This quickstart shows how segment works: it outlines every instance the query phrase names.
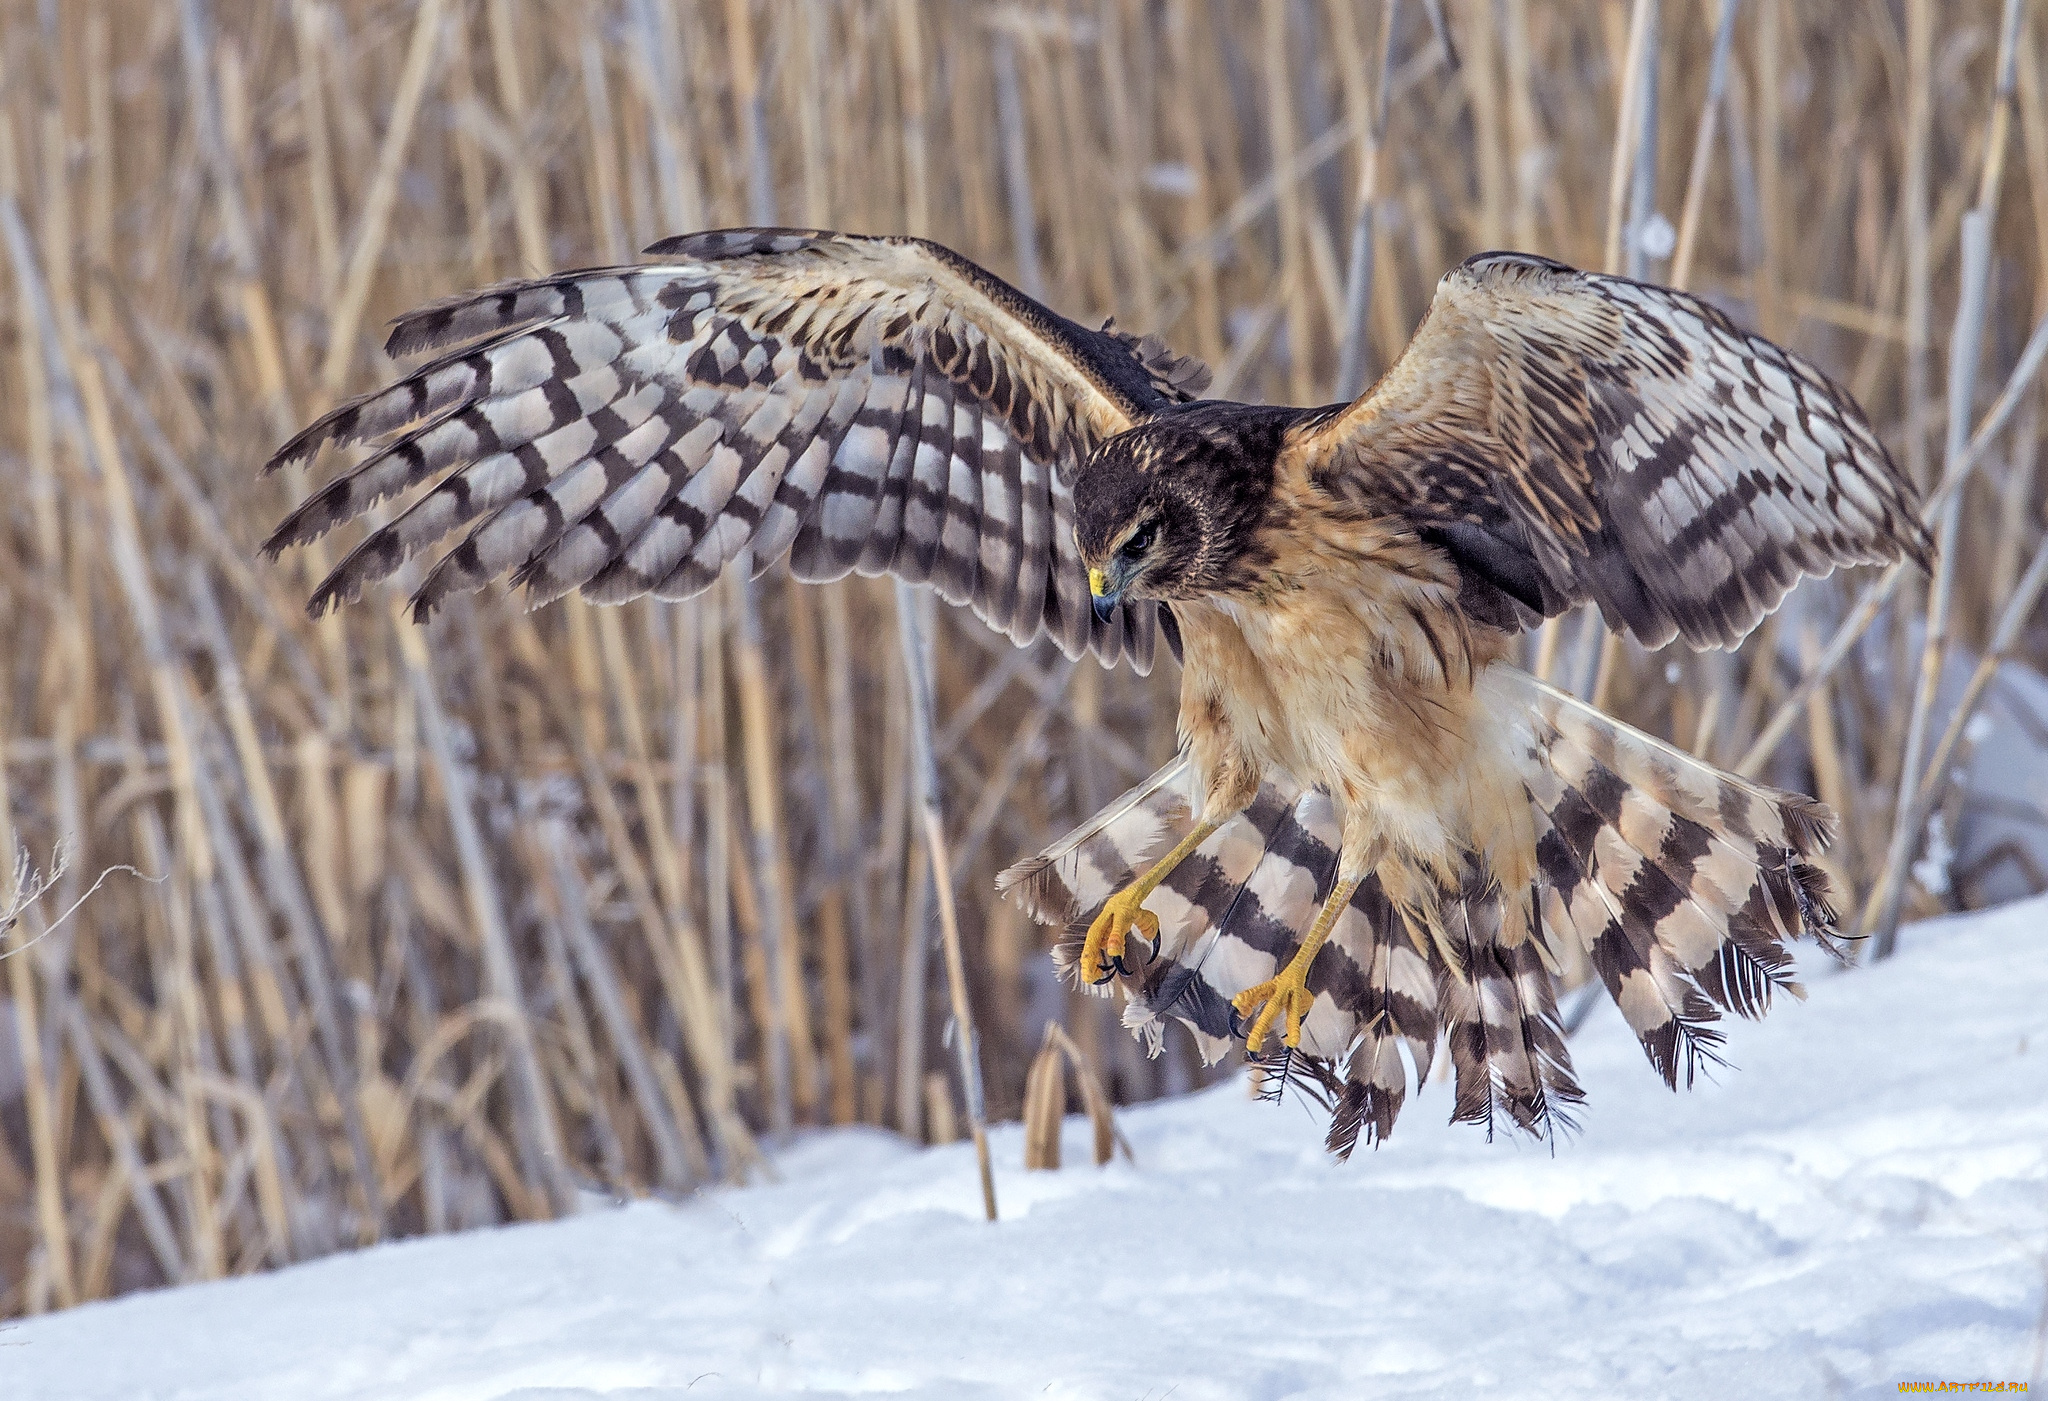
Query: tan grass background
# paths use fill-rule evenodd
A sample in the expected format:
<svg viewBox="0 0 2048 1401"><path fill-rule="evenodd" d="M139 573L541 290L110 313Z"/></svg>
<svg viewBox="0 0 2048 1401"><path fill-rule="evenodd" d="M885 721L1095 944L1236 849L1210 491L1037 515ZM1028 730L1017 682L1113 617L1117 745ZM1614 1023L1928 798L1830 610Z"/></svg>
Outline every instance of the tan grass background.
<svg viewBox="0 0 2048 1401"><path fill-rule="evenodd" d="M2048 18L2017 0L1747 0L1734 17L1724 101L1707 104L1720 0L1081 0L1030 6L959 0L6 0L0 7L0 661L0 852L24 851L0 956L0 1316L265 1267L383 1238L557 1214L597 1195L671 1194L760 1171L762 1143L792 1126L865 1120L940 1139L961 1124L891 593L884 581L798 588L776 572L685 605L523 608L491 594L414 629L382 601L315 625L299 607L330 550L267 564L255 546L308 480L258 480L268 451L319 410L388 374L377 328L398 310L497 278L613 260L680 229L763 221L932 234L1075 315L1158 331L1215 365L1220 395L1316 403L1395 356L1443 270L1471 251L1508 245L1690 285L1842 377L1919 481L1931 485L1995 413L1951 522L1953 571L1897 584L1867 641L1807 693L1794 688L1875 578L1814 584L1736 657L1644 656L1568 619L1542 659L1640 725L1834 802L1847 820L1835 870L1853 911L1915 852L1922 813L1894 822L1904 752L1954 817L1940 718L1917 703L1921 620L1968 666L1990 650L2041 663L2037 388L2007 381L2048 298ZM1053 985L1040 932L989 898L993 873L1155 766L1172 746L1173 668L1143 680L1009 646L943 607L930 615L946 822L992 1117L1015 1117L1046 1020L1060 1017L1119 1103L1194 1086L1208 1075L1180 1045L1147 1062L1100 1005ZM1908 913L1939 901L1902 881Z"/></svg>

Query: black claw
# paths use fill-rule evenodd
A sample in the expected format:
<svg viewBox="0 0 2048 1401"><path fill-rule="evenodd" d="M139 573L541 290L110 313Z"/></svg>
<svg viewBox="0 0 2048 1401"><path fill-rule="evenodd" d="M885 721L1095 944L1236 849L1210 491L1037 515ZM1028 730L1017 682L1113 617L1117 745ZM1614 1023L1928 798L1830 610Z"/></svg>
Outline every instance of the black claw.
<svg viewBox="0 0 2048 1401"><path fill-rule="evenodd" d="M1115 973L1126 977L1131 976L1133 970L1127 965L1122 953L1109 958L1106 962L1106 967L1113 969Z"/></svg>
<svg viewBox="0 0 2048 1401"><path fill-rule="evenodd" d="M1228 1017L1229 1035L1234 1039L1243 1039L1245 1031L1245 1021L1234 1005L1229 1008Z"/></svg>
<svg viewBox="0 0 2048 1401"><path fill-rule="evenodd" d="M1115 975L1115 970L1106 964L1102 976L1091 981L1091 986L1099 987L1110 983Z"/></svg>

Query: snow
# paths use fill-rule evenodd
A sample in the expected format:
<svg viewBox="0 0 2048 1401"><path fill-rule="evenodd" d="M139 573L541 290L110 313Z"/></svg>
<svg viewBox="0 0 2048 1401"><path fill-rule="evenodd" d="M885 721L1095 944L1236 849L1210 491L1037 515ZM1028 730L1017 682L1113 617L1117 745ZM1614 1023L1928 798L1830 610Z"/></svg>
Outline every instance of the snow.
<svg viewBox="0 0 2048 1401"><path fill-rule="evenodd" d="M962 1398L1597 1397L1896 1396L1899 1380L2041 1380L2048 1290L2048 898L1910 929L1896 959L1845 973L1809 966L1810 1001L1732 1030L1729 1068L1687 1095L1665 1092L1611 1008L1597 1014L1572 1044L1589 1096L1582 1133L1549 1151L1446 1125L1448 1085L1430 1084L1383 1148L1338 1165L1320 1153L1320 1115L1250 1101L1240 1083L1121 1114L1137 1163L1087 1167L1084 1124L1070 1121L1064 1172L1024 1174L1016 1125L994 1132L1003 1222L984 1225L968 1148L916 1152L879 1131L818 1132L783 1154L779 1184L589 1213L561 1222L395 1244L256 1277L131 1297L0 1327L0 1397L15 1401L181 1398L416 1398L420 1401L676 1401L782 1393Z"/></svg>
<svg viewBox="0 0 2048 1401"><path fill-rule="evenodd" d="M2048 677L2009 660L1965 730L1966 796L1954 841L1954 867L1969 896L1986 904L2013 900L2034 889L2036 874L2048 870L2048 706ZM1945 728L1976 657L1952 658L1944 678L1945 706L1941 707L1937 722Z"/></svg>

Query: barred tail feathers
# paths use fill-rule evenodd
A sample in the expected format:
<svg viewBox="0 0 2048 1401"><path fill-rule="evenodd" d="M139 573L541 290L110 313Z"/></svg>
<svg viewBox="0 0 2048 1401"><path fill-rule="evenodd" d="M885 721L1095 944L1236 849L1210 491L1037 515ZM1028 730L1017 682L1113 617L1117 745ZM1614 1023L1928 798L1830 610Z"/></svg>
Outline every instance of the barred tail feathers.
<svg viewBox="0 0 2048 1401"><path fill-rule="evenodd" d="M1825 874L1811 861L1834 837L1834 815L1820 803L1736 777L1606 716L1560 691L1516 673L1528 696L1530 732L1525 782L1535 808L1541 920L1549 940L1576 939L1668 1085L1691 1081L1701 1059L1713 1060L1721 1037L1714 1024L1726 1010L1751 1019L1765 1013L1775 992L1804 996L1790 972L1789 942L1809 933L1832 950L1836 926Z"/></svg>
<svg viewBox="0 0 2048 1401"><path fill-rule="evenodd" d="M1536 830L1536 938L1517 937L1503 917L1509 898L1474 855L1457 889L1443 890L1431 928L1392 901L1376 875L1363 882L1309 971L1312 1004L1287 1078L1328 1087L1333 1102L1329 1146L1340 1155L1388 1136L1411 1088L1426 1082L1441 1033L1456 1079L1453 1121L1508 1124L1543 1139L1566 1127L1583 1096L1573 1076L1546 957L1577 940L1668 1085L1714 1056L1722 1013L1761 1017L1778 991L1800 996L1786 944L1809 933L1828 946L1836 930L1825 877L1812 860L1831 840L1834 818L1823 805L1726 774L1518 672L1498 678L1514 708L1517 752ZM1131 969L1097 991L1125 995L1124 1024L1158 1051L1168 1017L1187 1023L1210 1063L1240 1041L1230 999L1276 973L1291 956L1336 877L1339 820L1328 795L1272 776L1249 807L1225 824L1172 872L1146 903L1161 923L1157 947L1136 940L1126 956ZM1108 898L1193 827L1184 763L1174 763L1122 797L1046 852L1005 872L999 882L1044 921L1065 926L1054 948L1055 965L1071 977L1089 924Z"/></svg>
<svg viewBox="0 0 2048 1401"><path fill-rule="evenodd" d="M1132 971L1090 991L1128 996L1123 1021L1156 1052L1163 1043L1163 1015L1176 1015L1191 1027L1207 1063L1221 1059L1233 1042L1229 996L1271 974L1254 971L1261 955L1286 954L1313 907L1315 875L1267 862L1268 832L1278 824L1296 795L1270 782L1250 807L1228 821L1179 866L1146 903L1161 922L1157 946L1135 936L1125 956ZM1186 758L1167 765L1038 855L1001 872L996 885L1040 921L1063 928L1051 953L1060 976L1073 980L1087 929L1106 902L1191 831L1196 820L1185 788ZM1234 938L1219 950L1217 937L1227 922ZM1267 902L1282 914L1279 920L1266 912Z"/></svg>
<svg viewBox="0 0 2048 1401"><path fill-rule="evenodd" d="M1570 1111L1584 1099L1573 1075L1563 1027L1557 1013L1553 981L1534 940L1524 938L1510 945L1499 938L1504 895L1476 870L1463 899L1444 907L1445 934L1461 965L1439 964L1438 977L1448 1048L1457 1077L1452 1121L1482 1124L1491 1136L1497 1115L1504 1115L1518 1128L1540 1139L1553 1139L1557 1130L1576 1127Z"/></svg>
<svg viewBox="0 0 2048 1401"><path fill-rule="evenodd" d="M1192 828L1193 816L1183 782L1190 764L1183 752L1038 855L1013 864L997 875L997 893L1009 896L1031 917L1049 925L1070 923L1083 908L1098 909L1154 853L1161 852Z"/></svg>
<svg viewBox="0 0 2048 1401"><path fill-rule="evenodd" d="M1375 876L1362 883L1309 972L1314 1001L1303 1025L1302 1045L1282 1069L1289 1081L1327 1087L1331 1097L1330 1149L1341 1156L1388 1135L1412 1085L1426 1082L1443 1029L1457 1078L1455 1118L1492 1124L1496 1110L1517 1127L1542 1136L1570 1123L1564 1112L1581 1097L1571 1075L1547 974L1531 941L1509 949L1490 941L1500 925L1500 896L1474 864L1462 891L1450 892L1442 907L1464 933L1465 951L1447 960L1448 941L1431 937L1394 905ZM1338 821L1328 795L1273 779L1246 810L1225 824L1170 874L1146 905L1161 921L1156 949L1135 941L1127 957L1132 969L1099 990L1126 996L1123 1021L1157 1053L1169 1017L1186 1023L1210 1064L1241 1040L1230 1002L1237 993L1273 976L1291 956L1336 878ZM1005 872L1000 884L1031 900L1042 917L1065 925L1053 951L1057 968L1071 976L1088 926L1110 894L1141 873L1147 860L1193 827L1185 797L1167 785L1134 788L1046 853Z"/></svg>

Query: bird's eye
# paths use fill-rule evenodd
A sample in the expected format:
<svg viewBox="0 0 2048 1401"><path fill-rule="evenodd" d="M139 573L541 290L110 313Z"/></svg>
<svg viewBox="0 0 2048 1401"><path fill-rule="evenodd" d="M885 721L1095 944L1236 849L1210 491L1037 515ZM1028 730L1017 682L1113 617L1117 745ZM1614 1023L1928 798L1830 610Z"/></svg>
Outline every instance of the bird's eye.
<svg viewBox="0 0 2048 1401"><path fill-rule="evenodd" d="M1148 521L1131 535L1122 548L1121 553L1133 558L1143 555L1151 546L1157 534L1157 521Z"/></svg>

